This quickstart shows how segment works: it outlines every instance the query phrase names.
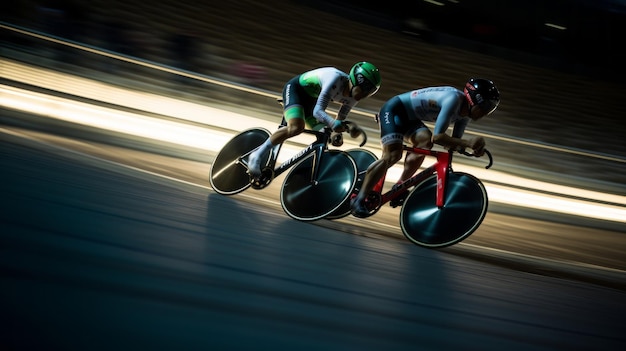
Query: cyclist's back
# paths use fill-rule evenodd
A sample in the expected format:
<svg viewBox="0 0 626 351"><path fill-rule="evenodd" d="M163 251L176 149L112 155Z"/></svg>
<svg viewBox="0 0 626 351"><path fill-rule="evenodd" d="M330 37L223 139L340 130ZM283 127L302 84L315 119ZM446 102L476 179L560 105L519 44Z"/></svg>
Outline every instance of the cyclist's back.
<svg viewBox="0 0 626 351"><path fill-rule="evenodd" d="M351 96L344 96L343 91L349 83L349 75L333 67L321 67L303 73L293 78L287 85L284 91L285 95L284 99L284 108L287 115L291 105L299 105L303 108L304 116L307 125L313 129L320 129L324 125L322 121L328 121L333 119L325 112L330 102L341 104L337 119L344 120L352 108L358 101ZM292 84L299 85L310 99L303 98L301 93L300 98L294 99L291 93L293 88Z"/></svg>
<svg viewBox="0 0 626 351"><path fill-rule="evenodd" d="M434 130L434 134L444 133L451 124L467 117L459 114L460 107L465 98L464 93L460 90L454 87L449 86L431 87L408 91L397 96L402 102L407 112L406 117L410 120L419 120L432 122L436 122Z"/></svg>

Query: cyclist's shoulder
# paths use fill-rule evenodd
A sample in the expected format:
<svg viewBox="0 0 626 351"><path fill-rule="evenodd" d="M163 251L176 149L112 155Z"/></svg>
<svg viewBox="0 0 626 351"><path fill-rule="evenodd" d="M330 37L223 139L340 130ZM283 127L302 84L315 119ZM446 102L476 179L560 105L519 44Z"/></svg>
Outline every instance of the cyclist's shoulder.
<svg viewBox="0 0 626 351"><path fill-rule="evenodd" d="M338 79L347 78L348 74L334 67L326 66L328 67L320 67L312 69L301 74L301 77L305 79L312 77L320 78L333 79Z"/></svg>
<svg viewBox="0 0 626 351"><path fill-rule="evenodd" d="M456 95L463 94L463 92L457 88L449 85L442 86L435 86L425 87L419 88L413 91L416 95L420 94L441 95L439 96Z"/></svg>
<svg viewBox="0 0 626 351"><path fill-rule="evenodd" d="M464 96L464 92L452 86L434 86L432 87L426 87L420 88L402 93L398 95L402 100L425 101L437 101L439 102L461 100Z"/></svg>

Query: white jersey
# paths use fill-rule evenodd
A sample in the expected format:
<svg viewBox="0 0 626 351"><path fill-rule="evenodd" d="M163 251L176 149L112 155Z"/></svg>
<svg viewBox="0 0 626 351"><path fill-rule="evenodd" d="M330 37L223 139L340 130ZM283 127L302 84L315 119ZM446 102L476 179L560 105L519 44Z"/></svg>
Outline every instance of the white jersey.
<svg viewBox="0 0 626 351"><path fill-rule="evenodd" d="M403 93L398 96L407 110L409 119L417 119L436 123L433 132L435 135L445 133L451 124L454 124L453 137L461 137L470 119L459 115L460 108L466 98L462 90L449 86L423 88Z"/></svg>
<svg viewBox="0 0 626 351"><path fill-rule="evenodd" d="M301 74L299 78L299 83L310 96L318 98L315 106L313 110L313 115L318 121L327 123L333 118L325 111L331 101L336 103L341 104L338 114L337 119L344 120L352 108L358 102L353 98L344 96L343 92L349 83L349 75L333 67L321 67Z"/></svg>

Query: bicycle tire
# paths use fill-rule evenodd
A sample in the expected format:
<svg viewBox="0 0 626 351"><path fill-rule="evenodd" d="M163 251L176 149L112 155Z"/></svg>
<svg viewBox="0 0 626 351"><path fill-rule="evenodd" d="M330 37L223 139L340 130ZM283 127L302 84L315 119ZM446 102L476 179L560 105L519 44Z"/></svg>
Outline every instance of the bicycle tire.
<svg viewBox="0 0 626 351"><path fill-rule="evenodd" d="M357 167L357 180L355 184L353 192L359 190L364 179L366 170L373 162L377 160L377 156L372 152L368 150L359 148L355 148L344 151L347 153L353 158ZM327 216L325 218L330 220L343 218L347 216L351 213L350 201L352 196L349 196L340 207Z"/></svg>
<svg viewBox="0 0 626 351"><path fill-rule="evenodd" d="M351 194L357 177L357 167L352 157L342 150L326 150L321 155L318 165L318 174L316 182L311 182L311 178L314 164L314 158L313 154L296 164L287 175L281 187L280 199L283 210L292 218L302 221L314 221L325 217L342 205Z"/></svg>
<svg viewBox="0 0 626 351"><path fill-rule="evenodd" d="M404 236L410 241L419 246L430 248L441 248L455 244L463 240L473 233L481 224L487 212L488 200L486 189L479 179L469 174L462 172L452 172L448 174L444 206L440 209L436 204L437 179L436 175L431 176L415 187L404 201L400 215L400 223Z"/></svg>
<svg viewBox="0 0 626 351"><path fill-rule="evenodd" d="M214 161L211 166L209 176L210 183L213 189L218 193L224 195L231 195L239 193L245 190L251 186L250 179L247 166L239 161L240 157L247 154L256 148L264 142L270 137L271 133L267 130L263 128L253 128L241 132L228 141L217 154Z"/></svg>

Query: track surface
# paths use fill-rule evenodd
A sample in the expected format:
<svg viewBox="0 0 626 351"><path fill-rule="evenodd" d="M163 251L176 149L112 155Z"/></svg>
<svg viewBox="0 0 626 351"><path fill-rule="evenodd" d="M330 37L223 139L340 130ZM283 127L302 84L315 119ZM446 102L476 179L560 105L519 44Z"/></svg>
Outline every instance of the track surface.
<svg viewBox="0 0 626 351"><path fill-rule="evenodd" d="M351 222L303 223L289 219L277 204L244 196L224 197L193 183L201 177L186 171L191 164L180 160L174 163L142 153L95 147L82 141L63 140L64 149L37 140L55 138L2 132L0 150L1 186L0 217L2 224L0 266L2 277L1 302L7 324L0 334L7 349L203 349L210 348L251 349L419 349L539 350L592 349L623 350L626 306L625 290L618 284L602 284L548 274L537 274L485 262L498 252L487 250L478 255L466 244L447 250L427 250L385 235L353 235L339 230ZM185 182L104 160L122 158L172 177L176 168ZM93 157L89 154L106 153L109 157ZM207 164L194 172L207 171Z"/></svg>

